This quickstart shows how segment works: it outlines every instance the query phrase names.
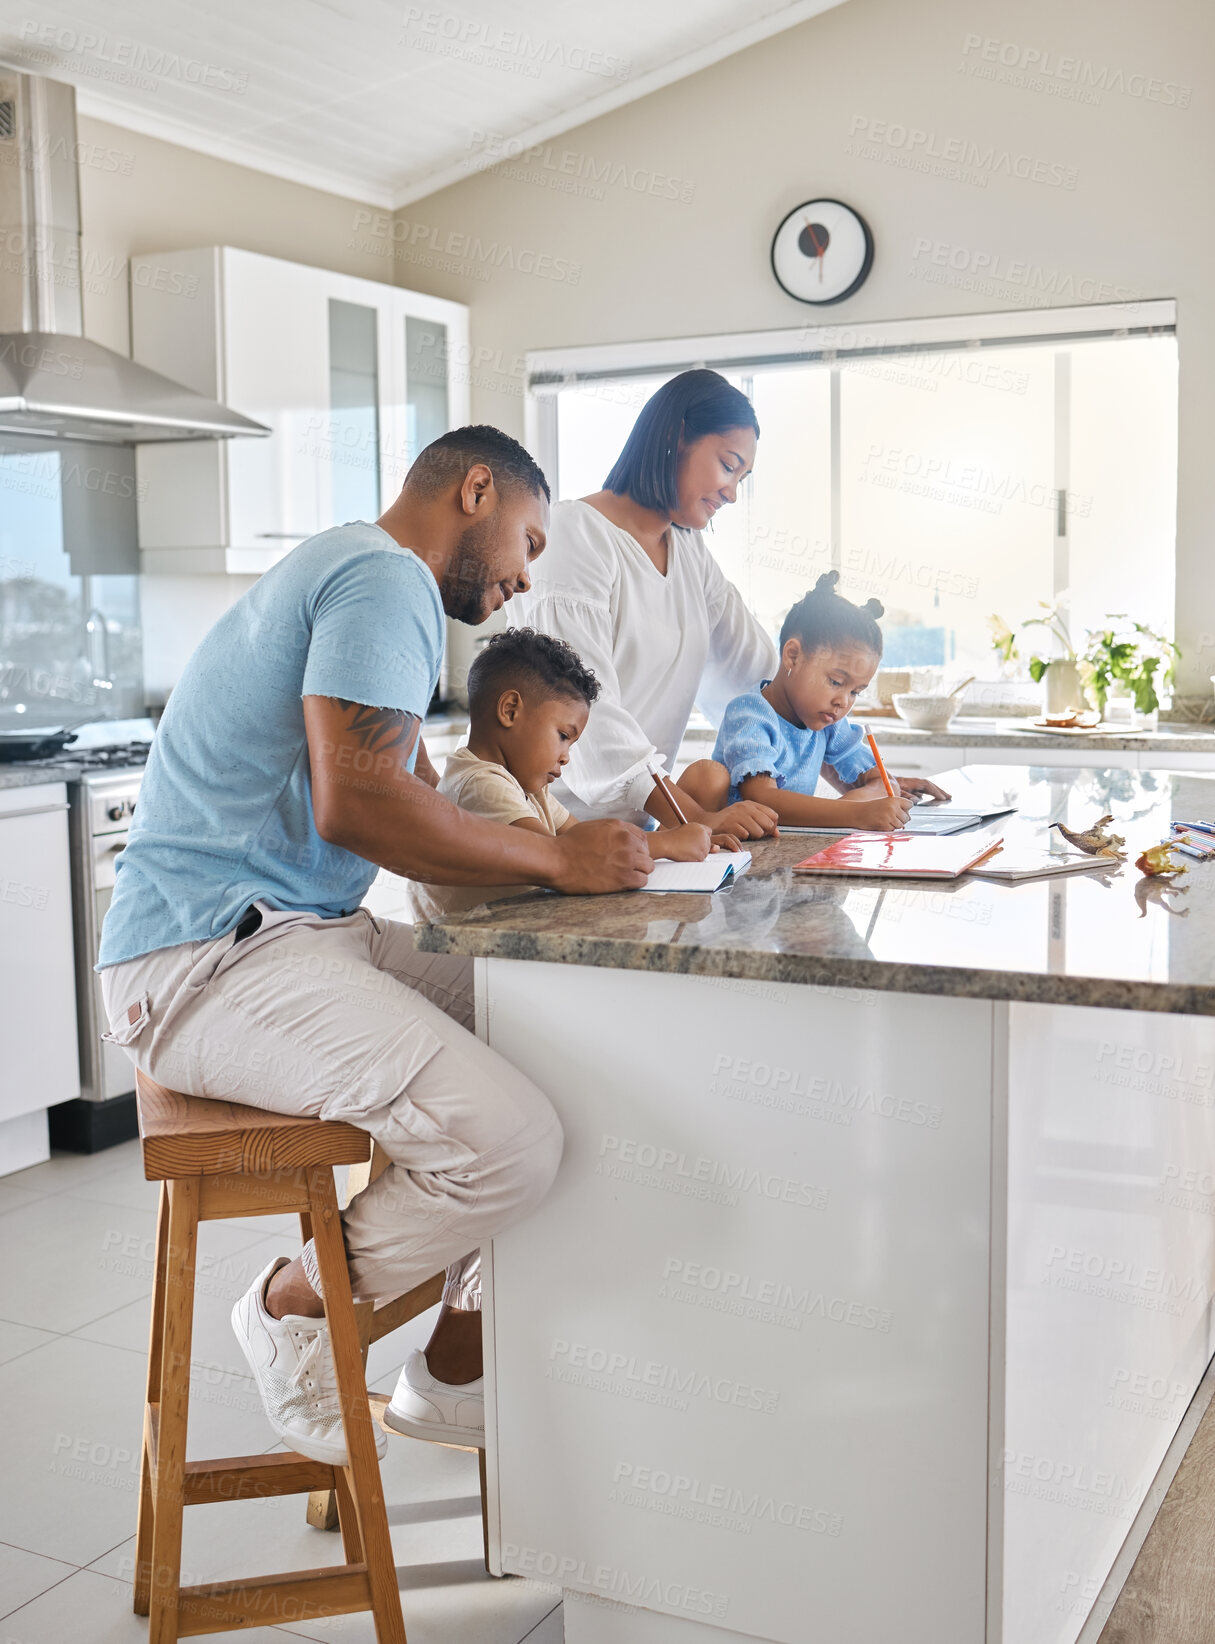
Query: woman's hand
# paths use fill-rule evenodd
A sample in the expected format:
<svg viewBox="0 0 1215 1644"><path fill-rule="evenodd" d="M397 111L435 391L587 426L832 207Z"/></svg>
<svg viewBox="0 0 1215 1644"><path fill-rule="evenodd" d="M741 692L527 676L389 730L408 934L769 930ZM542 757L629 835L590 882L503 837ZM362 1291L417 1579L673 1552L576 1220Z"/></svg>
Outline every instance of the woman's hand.
<svg viewBox="0 0 1215 1644"><path fill-rule="evenodd" d="M897 794L924 795L935 801L948 801L952 796L936 784L927 779L909 776L897 777L892 774L891 781ZM875 767L871 767L850 792L859 795L862 789L875 786L884 792L880 774Z"/></svg>
<svg viewBox="0 0 1215 1644"><path fill-rule="evenodd" d="M892 777L893 786L904 794L923 795L935 801L948 801L953 796L928 779L908 776Z"/></svg>
<svg viewBox="0 0 1215 1644"><path fill-rule="evenodd" d="M703 861L711 851L710 829L699 823L689 823L681 826L660 829L646 834L646 841L652 857L677 861L692 862Z"/></svg>
<svg viewBox="0 0 1215 1644"><path fill-rule="evenodd" d="M737 852L741 850L741 844L737 837L727 832L713 832L712 837L712 852L724 851L729 852Z"/></svg>
<svg viewBox="0 0 1215 1644"><path fill-rule="evenodd" d="M714 832L728 833L740 840L749 840L776 835L779 820L776 812L765 804L748 800L739 800L719 811L703 814L700 820Z"/></svg>

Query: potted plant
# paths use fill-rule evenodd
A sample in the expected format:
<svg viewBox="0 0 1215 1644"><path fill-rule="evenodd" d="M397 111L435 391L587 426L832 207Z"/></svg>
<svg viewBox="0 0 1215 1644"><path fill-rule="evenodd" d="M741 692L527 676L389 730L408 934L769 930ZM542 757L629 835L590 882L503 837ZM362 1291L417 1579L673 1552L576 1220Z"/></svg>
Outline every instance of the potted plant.
<svg viewBox="0 0 1215 1644"><path fill-rule="evenodd" d="M1086 683L1095 704L1104 717L1108 700L1113 696L1129 696L1135 728L1155 729L1162 691L1170 691L1181 652L1171 640L1125 614L1109 614L1109 627L1090 631L1082 663Z"/></svg>
<svg viewBox="0 0 1215 1644"><path fill-rule="evenodd" d="M1082 708L1085 702L1085 693L1080 671L1080 662L1060 607L1039 601L1044 616L1028 618L1022 625L1022 632L1033 627L1043 627L1062 654L1055 656L1030 655L1027 662L1028 673L1035 683L1044 683L1044 713L1053 716ZM1018 636L998 615L989 617L993 647L1007 664L1019 659Z"/></svg>

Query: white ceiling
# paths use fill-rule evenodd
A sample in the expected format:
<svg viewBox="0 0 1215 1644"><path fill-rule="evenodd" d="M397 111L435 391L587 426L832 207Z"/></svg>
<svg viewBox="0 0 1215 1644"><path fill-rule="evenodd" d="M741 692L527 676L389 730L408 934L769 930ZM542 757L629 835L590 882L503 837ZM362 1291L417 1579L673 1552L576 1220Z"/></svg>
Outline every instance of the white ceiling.
<svg viewBox="0 0 1215 1644"><path fill-rule="evenodd" d="M38 0L0 0L0 58L10 65L76 84L80 111L262 170L386 206L400 206L494 162L493 145L476 135L487 131L527 143L541 142L831 8L844 0L547 0L426 0L414 5L378 0Z"/></svg>

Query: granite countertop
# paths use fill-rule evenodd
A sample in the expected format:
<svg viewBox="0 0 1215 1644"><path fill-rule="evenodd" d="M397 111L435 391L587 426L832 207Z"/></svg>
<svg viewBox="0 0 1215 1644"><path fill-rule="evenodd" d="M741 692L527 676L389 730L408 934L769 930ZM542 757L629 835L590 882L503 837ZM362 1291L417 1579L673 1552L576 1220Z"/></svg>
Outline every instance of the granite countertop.
<svg viewBox="0 0 1215 1644"><path fill-rule="evenodd" d="M1215 811L1215 779L1181 773L1027 766L971 766L939 778L960 805L979 798L1018 803L1018 813L989 829L1012 843L1044 844L1051 820L1082 829L1108 810L1127 841L1129 862L1083 874L1010 885L973 878L947 882L794 877L791 866L829 842L825 836L794 835L753 845L754 865L732 888L707 896L626 892L604 897L563 897L543 891L416 929L422 950L747 980L1209 1015L1215 1015L1215 864L1192 862L1170 896L1163 880L1144 880L1132 864L1142 848L1167 837L1170 819L1208 820Z"/></svg>
<svg viewBox="0 0 1215 1644"><path fill-rule="evenodd" d="M1035 728L1032 720L997 718L964 718L959 715L945 731L916 731L897 718L875 717L871 722L878 739L885 745L908 747L918 745L947 748L1022 747L1028 750L1065 750L1068 746L1088 750L1184 753L1215 752L1215 727L1166 721L1156 732L1135 732L1123 726L1090 731L1054 732Z"/></svg>
<svg viewBox="0 0 1215 1644"><path fill-rule="evenodd" d="M82 774L82 767L75 765L66 765L59 763L52 766L44 763L0 763L0 791L10 789L73 781Z"/></svg>
<svg viewBox="0 0 1215 1644"><path fill-rule="evenodd" d="M947 730L927 731L913 729L897 717L882 715L867 716L859 706L855 716L862 724L871 724L882 745L909 747L919 746L949 749L1015 747L1031 751L1072 747L1089 750L1171 753L1215 753L1215 726L1178 722L1163 722L1156 732L1134 732L1128 727L1107 727L1099 731L1053 732L1036 728L1032 719L957 716ZM710 741L717 735L710 726L693 724L686 734L685 741Z"/></svg>

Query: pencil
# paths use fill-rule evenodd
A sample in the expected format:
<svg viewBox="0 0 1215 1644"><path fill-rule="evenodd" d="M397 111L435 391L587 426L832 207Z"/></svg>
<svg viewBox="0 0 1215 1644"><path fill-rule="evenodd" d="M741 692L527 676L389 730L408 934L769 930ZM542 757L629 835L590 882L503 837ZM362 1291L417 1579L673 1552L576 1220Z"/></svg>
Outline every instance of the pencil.
<svg viewBox="0 0 1215 1644"><path fill-rule="evenodd" d="M879 774L888 797L894 797L894 790L875 740L871 729L867 729L865 734Z"/></svg>
<svg viewBox="0 0 1215 1644"><path fill-rule="evenodd" d="M687 818L676 799L673 787L661 771L650 769L656 787L666 800L681 825L687 825Z"/></svg>

